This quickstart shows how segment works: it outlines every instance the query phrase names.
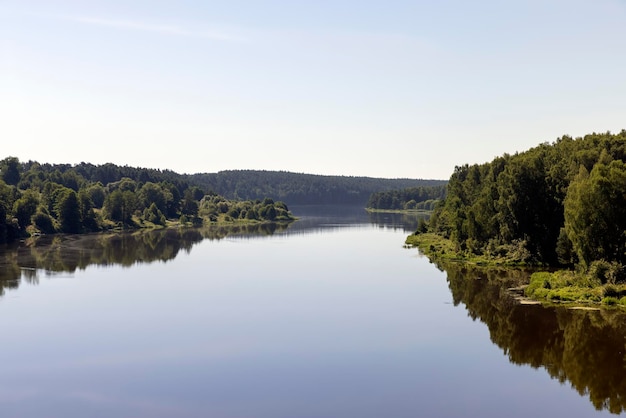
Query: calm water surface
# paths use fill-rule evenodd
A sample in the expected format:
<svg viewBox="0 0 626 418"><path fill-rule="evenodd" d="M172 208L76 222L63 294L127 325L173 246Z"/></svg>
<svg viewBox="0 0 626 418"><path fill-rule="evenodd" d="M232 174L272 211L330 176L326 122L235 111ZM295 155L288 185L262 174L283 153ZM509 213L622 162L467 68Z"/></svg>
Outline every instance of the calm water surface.
<svg viewBox="0 0 626 418"><path fill-rule="evenodd" d="M360 209L328 210L320 215L305 208L292 208L303 219L287 227L228 230L160 231L148 234L41 239L27 247L5 249L0 256L4 294L0 299L0 417L343 417L591 417L620 412L626 392L624 361L624 317L614 313L557 310L517 305L493 278L450 265L443 272L413 249L403 248L404 239L414 228L417 220L388 215L370 216ZM520 279L512 273L510 283Z"/></svg>

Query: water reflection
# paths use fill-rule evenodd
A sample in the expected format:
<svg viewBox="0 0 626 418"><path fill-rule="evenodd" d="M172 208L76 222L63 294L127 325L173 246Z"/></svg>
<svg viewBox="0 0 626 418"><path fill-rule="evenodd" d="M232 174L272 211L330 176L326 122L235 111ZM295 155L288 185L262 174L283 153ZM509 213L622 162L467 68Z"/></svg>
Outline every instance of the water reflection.
<svg viewBox="0 0 626 418"><path fill-rule="evenodd" d="M4 294L5 289L17 288L22 279L30 283L37 283L41 274L49 276L62 272L74 272L78 269L84 269L90 265L114 265L131 266L138 263L166 262L175 258L180 251L188 251L196 244L205 239L216 240L235 235L240 236L258 236L271 235L285 230L290 225L283 223L265 223L261 224L218 226L213 226L202 228L187 228L81 235L65 235L41 236L30 238L13 246L7 246L0 250L0 295Z"/></svg>
<svg viewBox="0 0 626 418"><path fill-rule="evenodd" d="M589 310L546 307L538 305L520 305L506 289L525 282L528 273L520 270L507 270L484 272L462 265L450 263L440 267L447 272L449 285L455 305L464 303L470 317L484 322L488 327L492 342L502 349L512 363L546 369L551 377L565 384L569 383L581 396L587 396L598 411L604 409L616 414L626 410L626 339L626 314L616 310Z"/></svg>
<svg viewBox="0 0 626 418"><path fill-rule="evenodd" d="M18 287L21 279L31 283L37 283L41 274L49 276L62 272L73 272L91 265L114 265L131 266L137 263L165 262L174 258L181 250L188 251L197 243L205 239L222 239L229 236L240 236L257 237L283 233L296 234L309 234L330 229L348 226L372 224L412 232L417 228L417 223L422 215L391 213L368 213L364 208L356 206L296 206L291 210L300 220L290 223L272 223L237 225L213 226L198 229L190 228L145 231L63 236L59 235L34 237L14 245L0 248L0 295L4 294L4 290Z"/></svg>
<svg viewBox="0 0 626 418"><path fill-rule="evenodd" d="M416 230L420 219L429 217L427 213L398 213L376 212L367 212L363 207L357 206L345 206L337 205L333 206L311 205L303 205L301 206L290 206L292 213L299 218L299 219L287 233L298 233L302 232L309 233L319 231L350 226L368 225L371 224L412 233Z"/></svg>

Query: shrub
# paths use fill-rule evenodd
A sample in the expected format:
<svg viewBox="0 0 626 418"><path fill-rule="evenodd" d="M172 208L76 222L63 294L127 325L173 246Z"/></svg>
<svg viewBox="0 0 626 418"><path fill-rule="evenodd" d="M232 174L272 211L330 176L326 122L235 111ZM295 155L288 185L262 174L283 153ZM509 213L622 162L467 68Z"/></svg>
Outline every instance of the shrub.
<svg viewBox="0 0 626 418"><path fill-rule="evenodd" d="M619 301L616 297L608 296L610 297L604 297L601 302L603 305L612 306L616 305L620 302Z"/></svg>
<svg viewBox="0 0 626 418"><path fill-rule="evenodd" d="M43 212L42 210L38 210L32 217L32 221L40 232L50 234L56 231L53 218L48 214Z"/></svg>

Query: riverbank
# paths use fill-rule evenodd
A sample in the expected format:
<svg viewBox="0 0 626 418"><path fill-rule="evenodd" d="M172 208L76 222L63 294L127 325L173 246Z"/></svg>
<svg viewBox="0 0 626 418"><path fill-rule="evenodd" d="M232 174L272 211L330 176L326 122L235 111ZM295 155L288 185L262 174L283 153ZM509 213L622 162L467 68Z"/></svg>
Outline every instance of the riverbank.
<svg viewBox="0 0 626 418"><path fill-rule="evenodd" d="M432 214L432 210L414 209L383 209L365 208L366 211L370 213L394 213L407 214L428 215Z"/></svg>
<svg viewBox="0 0 626 418"><path fill-rule="evenodd" d="M476 255L469 252L462 252L458 251L454 242L437 234L431 233L421 233L411 235L406 238L405 244L409 246L416 247L425 255L431 258L441 259L451 261L460 261L481 266L493 266L532 267L527 260L527 253L524 249L514 245L502 246L491 254Z"/></svg>
<svg viewBox="0 0 626 418"><path fill-rule="evenodd" d="M539 266L525 263L521 257L519 251L500 255L477 255L459 252L452 241L433 233L411 234L405 241L407 246L416 247L425 255L433 261L441 261L458 262L487 270L495 268L516 268L523 267L536 270L530 274L528 283L517 288L516 293L523 295L524 299L541 303L545 305L566 304L573 307L588 306L588 305L614 307L618 306L626 308L626 284L619 283L617 266L601 261L592 263L591 267L586 271L580 271L564 269L549 271L548 266Z"/></svg>

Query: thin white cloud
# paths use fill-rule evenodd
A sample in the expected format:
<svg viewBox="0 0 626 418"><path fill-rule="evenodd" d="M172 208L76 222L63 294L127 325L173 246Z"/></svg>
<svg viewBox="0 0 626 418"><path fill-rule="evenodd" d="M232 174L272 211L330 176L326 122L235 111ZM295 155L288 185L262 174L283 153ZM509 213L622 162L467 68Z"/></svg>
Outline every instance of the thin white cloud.
<svg viewBox="0 0 626 418"><path fill-rule="evenodd" d="M245 42L248 38L242 34L240 30L220 28L200 29L190 29L176 25L164 24L157 24L134 20L126 20L108 19L84 16L60 16L61 19L85 24L110 27L114 28L159 33L159 34L199 38L203 38L220 41L241 42Z"/></svg>

